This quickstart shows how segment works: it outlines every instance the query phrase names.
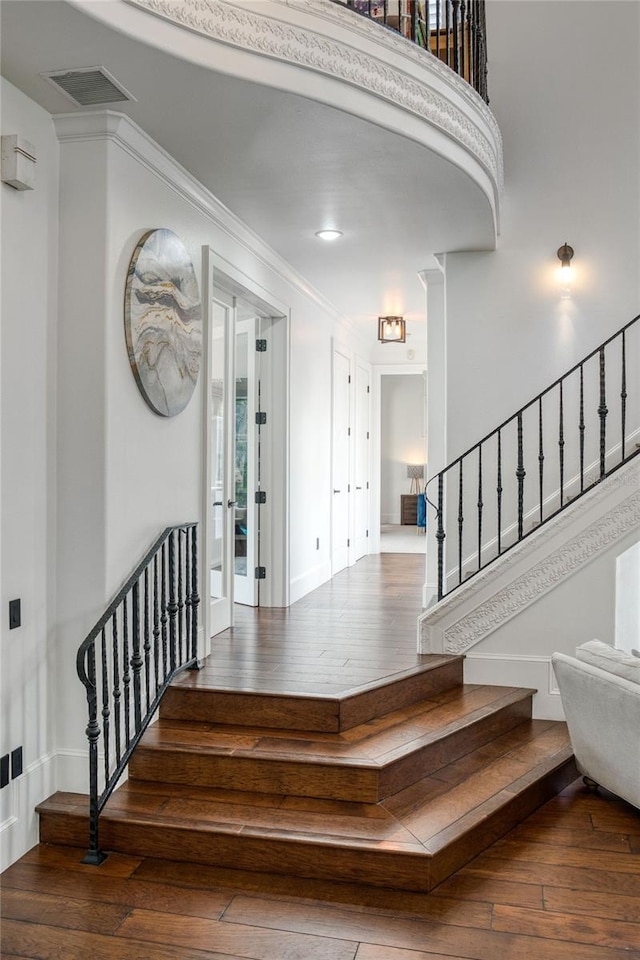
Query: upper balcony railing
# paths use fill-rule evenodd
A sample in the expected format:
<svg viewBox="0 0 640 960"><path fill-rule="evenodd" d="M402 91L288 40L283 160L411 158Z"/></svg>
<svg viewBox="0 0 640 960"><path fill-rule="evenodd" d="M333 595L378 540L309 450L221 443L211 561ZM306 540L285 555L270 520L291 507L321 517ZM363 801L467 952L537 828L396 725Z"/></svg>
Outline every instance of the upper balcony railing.
<svg viewBox="0 0 640 960"><path fill-rule="evenodd" d="M485 11L485 0L333 0L400 34L435 55L469 83L488 104L489 101L487 90L487 65Z"/></svg>

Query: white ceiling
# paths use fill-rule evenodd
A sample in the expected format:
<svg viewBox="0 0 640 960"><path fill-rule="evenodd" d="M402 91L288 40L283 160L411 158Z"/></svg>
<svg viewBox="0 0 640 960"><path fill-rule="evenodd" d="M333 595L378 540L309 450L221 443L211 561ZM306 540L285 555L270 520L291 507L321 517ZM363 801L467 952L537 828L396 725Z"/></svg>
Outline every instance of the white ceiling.
<svg viewBox="0 0 640 960"><path fill-rule="evenodd" d="M375 320L379 313L404 313L417 340L424 328L424 292L416 273L430 264L432 255L446 250L487 248L492 238L491 216L485 199L465 174L421 145L330 106L204 68L169 55L115 31L60 0L5 0L1 3L2 75L53 114L80 110L41 77L40 73L75 67L103 65L138 99L136 103L114 104L109 108L126 113L335 305L375 338ZM315 231L329 225L343 231L343 239L331 244L316 239Z"/></svg>

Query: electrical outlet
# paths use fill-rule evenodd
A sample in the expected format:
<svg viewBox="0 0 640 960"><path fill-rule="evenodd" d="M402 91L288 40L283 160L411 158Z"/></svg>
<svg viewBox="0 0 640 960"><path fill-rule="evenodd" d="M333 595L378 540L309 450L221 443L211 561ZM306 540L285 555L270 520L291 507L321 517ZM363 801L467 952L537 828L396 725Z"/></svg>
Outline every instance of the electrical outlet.
<svg viewBox="0 0 640 960"><path fill-rule="evenodd" d="M0 758L0 788L3 788L8 785L9 781L9 762L10 758L8 753Z"/></svg>
<svg viewBox="0 0 640 960"><path fill-rule="evenodd" d="M9 629L13 629L21 625L21 599L15 599L10 601L9 602Z"/></svg>
<svg viewBox="0 0 640 960"><path fill-rule="evenodd" d="M20 776L23 772L23 748L21 746L11 751L11 778L14 779Z"/></svg>

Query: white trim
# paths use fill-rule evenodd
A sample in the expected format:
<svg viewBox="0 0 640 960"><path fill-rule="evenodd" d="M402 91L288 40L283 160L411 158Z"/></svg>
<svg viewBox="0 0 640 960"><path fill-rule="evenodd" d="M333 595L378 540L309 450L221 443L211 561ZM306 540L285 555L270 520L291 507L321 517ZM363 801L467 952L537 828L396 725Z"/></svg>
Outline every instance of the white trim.
<svg viewBox="0 0 640 960"><path fill-rule="evenodd" d="M292 604L326 582L331 579L331 566L330 562L325 562L314 567L295 578L291 581L290 592L290 603Z"/></svg>
<svg viewBox="0 0 640 960"><path fill-rule="evenodd" d="M466 654L464 668L465 683L472 683L529 688L536 691L533 698L533 718L538 719L564 720L564 712L559 692L555 683L555 677L550 656L534 656L505 653L473 653Z"/></svg>

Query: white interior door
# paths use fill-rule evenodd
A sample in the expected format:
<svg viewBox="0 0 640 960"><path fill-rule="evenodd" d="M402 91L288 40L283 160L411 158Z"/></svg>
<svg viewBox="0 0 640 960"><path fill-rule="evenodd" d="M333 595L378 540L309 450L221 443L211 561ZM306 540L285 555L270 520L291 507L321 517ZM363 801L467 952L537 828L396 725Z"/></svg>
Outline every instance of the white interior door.
<svg viewBox="0 0 640 960"><path fill-rule="evenodd" d="M225 302L224 296L217 291L211 297L209 305L209 388L210 392L209 415L209 526L208 541L210 604L210 634L214 635L230 626L232 622L233 596L233 543L235 486L233 473L234 455L234 308L232 300Z"/></svg>
<svg viewBox="0 0 640 960"><path fill-rule="evenodd" d="M335 350L333 361L333 406L332 484L332 576L346 567L349 561L349 511L350 471L349 467L350 455L350 359Z"/></svg>
<svg viewBox="0 0 640 960"><path fill-rule="evenodd" d="M354 492L353 496L354 514L354 557L356 561L369 552L370 445L370 375L368 369L357 363L355 373L355 378L354 473Z"/></svg>
<svg viewBox="0 0 640 960"><path fill-rule="evenodd" d="M256 495L259 490L257 432L259 428L256 423L257 364L256 360L257 318L236 319L235 338L235 462L234 571L234 602L252 606L258 605L258 581L254 573L258 564L259 522L259 506L256 502Z"/></svg>

